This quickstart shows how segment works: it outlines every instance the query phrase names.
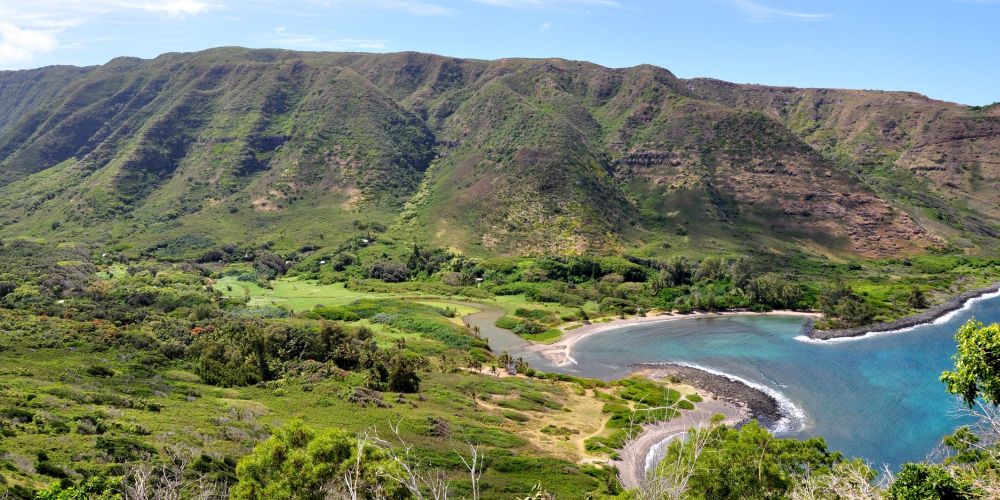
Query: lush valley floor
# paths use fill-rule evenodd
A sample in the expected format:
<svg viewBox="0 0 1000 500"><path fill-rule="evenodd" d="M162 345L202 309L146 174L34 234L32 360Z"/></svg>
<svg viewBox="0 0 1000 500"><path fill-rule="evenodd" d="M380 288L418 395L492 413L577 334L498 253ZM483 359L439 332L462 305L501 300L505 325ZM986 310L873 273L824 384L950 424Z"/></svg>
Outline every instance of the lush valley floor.
<svg viewBox="0 0 1000 500"><path fill-rule="evenodd" d="M307 450L354 435L367 436L363 449L377 467L366 473L366 488L402 488L387 471L405 466L446 483L456 497L508 498L550 494L560 498L625 497L613 464L629 438L638 434L642 424L674 419L700 410L704 397L682 380L631 378L610 382L540 372L488 344L477 327L468 328L462 316L498 309L496 324L532 341L551 342L582 325L657 311L822 309L834 325L901 316L943 300L951 291L983 285L1000 275L997 261L955 256L931 256L902 261L868 261L838 268L800 263L794 273L769 271L766 264L738 256L707 257L699 261L598 258L471 259L444 251L413 248L408 255L391 246L366 248L349 257L324 251L279 256L264 250L220 263L132 260L80 246L7 239L0 247L0 257L8 265L0 277L0 486L12 497L78 498L136 488L178 487L192 497L199 488L229 489L234 498L251 498L279 485L292 498L319 498L330 493L332 472L319 467L313 486L284 484L281 468L294 466L273 448L303 446L301 460L319 460ZM843 459L818 441L779 440L788 449L774 479L791 489L801 478L796 467L829 469ZM470 444L482 456L481 479L472 482L462 459L471 456ZM711 438L720 446L741 436L717 429ZM811 280L832 270L841 276L833 281Z"/></svg>

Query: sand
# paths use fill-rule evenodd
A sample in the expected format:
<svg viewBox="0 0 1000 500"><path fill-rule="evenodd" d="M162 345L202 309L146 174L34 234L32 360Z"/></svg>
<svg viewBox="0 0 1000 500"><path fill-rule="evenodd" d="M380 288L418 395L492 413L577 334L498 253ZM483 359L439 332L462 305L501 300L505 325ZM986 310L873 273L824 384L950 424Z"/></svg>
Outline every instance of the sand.
<svg viewBox="0 0 1000 500"><path fill-rule="evenodd" d="M668 314L653 316L639 317L585 325L577 329L566 332L559 341L549 344L533 344L526 349L537 352L557 366L561 366L577 363L571 356L572 347L577 343L585 338L595 334L606 332L638 324L657 323L702 317L718 317L736 315L757 315L802 316L812 318L817 318L823 316L819 313L791 311L753 312L739 312L733 311L712 313L708 312L696 312L688 314Z"/></svg>
<svg viewBox="0 0 1000 500"><path fill-rule="evenodd" d="M689 429L708 426L713 415L720 414L725 415L725 425L737 425L749 420L749 413L744 409L730 403L716 399L704 391L698 390L704 400L696 405L694 410L681 411L681 415L668 421L655 424L645 424L640 433L627 443L619 452L619 459L612 463L618 468L619 480L625 488L636 488L646 477L646 463L651 451L654 447L666 441L685 437Z"/></svg>

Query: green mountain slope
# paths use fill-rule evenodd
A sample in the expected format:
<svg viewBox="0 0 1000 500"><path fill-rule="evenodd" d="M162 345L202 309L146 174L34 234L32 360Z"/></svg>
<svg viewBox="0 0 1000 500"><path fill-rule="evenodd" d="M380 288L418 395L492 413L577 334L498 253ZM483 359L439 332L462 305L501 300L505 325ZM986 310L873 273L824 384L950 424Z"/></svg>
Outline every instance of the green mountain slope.
<svg viewBox="0 0 1000 500"><path fill-rule="evenodd" d="M1000 119L995 106L981 109L933 100L915 93L820 89L801 89L733 84L707 79L689 81L689 88L700 96L737 107L757 110L781 122L815 149L863 178L876 192L907 207L924 223L949 232L944 226L959 231L950 233L968 244L970 237L996 238L1000 207L996 194L1000 189Z"/></svg>
<svg viewBox="0 0 1000 500"><path fill-rule="evenodd" d="M333 245L346 239L352 221L376 221L389 226L392 237L447 246L477 254L613 252L634 246L654 253L668 247L780 251L794 247L818 254L873 257L916 252L947 245L983 249L998 235L997 180L997 113L938 102L909 94L780 89L681 79L652 65L617 70L568 60L464 60L424 54L311 53L224 48L189 54L167 54L151 60L117 59L103 66L0 73L0 120L0 234L130 244L132 252L151 251L164 255L194 255L224 244Z"/></svg>

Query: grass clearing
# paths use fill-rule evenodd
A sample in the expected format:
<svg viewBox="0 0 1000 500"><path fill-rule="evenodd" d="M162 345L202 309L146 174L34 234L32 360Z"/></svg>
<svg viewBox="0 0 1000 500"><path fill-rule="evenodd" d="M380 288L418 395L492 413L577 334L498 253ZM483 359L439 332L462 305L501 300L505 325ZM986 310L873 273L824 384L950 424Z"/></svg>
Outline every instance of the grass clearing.
<svg viewBox="0 0 1000 500"><path fill-rule="evenodd" d="M296 278L283 278L272 282L273 288L264 288L255 283L240 281L233 276L227 276L216 281L213 287L229 297L250 297L248 305L252 307L271 306L285 307L295 312L309 310L318 305L335 306L349 304L359 299L372 298L390 298L389 294L359 292L347 289L343 283L337 283L325 285L310 281L302 281Z"/></svg>

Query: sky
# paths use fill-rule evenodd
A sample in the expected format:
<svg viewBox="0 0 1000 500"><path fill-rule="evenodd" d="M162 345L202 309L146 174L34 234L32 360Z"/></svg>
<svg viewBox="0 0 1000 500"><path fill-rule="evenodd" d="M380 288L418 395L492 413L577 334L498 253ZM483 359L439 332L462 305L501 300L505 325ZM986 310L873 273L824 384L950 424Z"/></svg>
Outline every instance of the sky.
<svg viewBox="0 0 1000 500"><path fill-rule="evenodd" d="M940 99L978 106L1000 101L1000 0L60 0L0 0L0 69L23 69L55 64L98 65L118 56L154 57L160 53L194 51L219 46L272 47L302 50L386 52L417 51L469 58L554 57L590 61L610 67L624 67L647 63L667 68L680 77L711 77L734 82L776 85L916 91Z"/></svg>

